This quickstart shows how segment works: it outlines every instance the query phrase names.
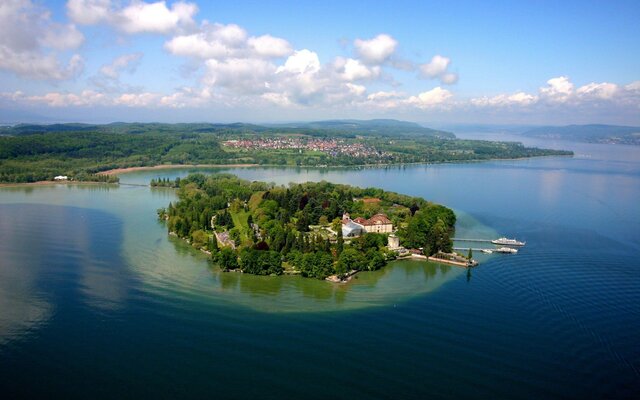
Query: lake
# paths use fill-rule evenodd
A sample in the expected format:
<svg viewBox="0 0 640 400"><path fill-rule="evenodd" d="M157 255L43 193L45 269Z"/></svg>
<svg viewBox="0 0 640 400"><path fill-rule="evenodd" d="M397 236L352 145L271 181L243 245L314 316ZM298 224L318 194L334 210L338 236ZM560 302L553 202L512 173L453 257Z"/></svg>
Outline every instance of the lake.
<svg viewBox="0 0 640 400"><path fill-rule="evenodd" d="M240 168L205 170L230 172L246 179L279 183L325 180L359 186L374 186L431 200L454 208L458 215L457 236L488 238L507 236L528 242L516 255L478 255L482 265L472 270L414 261L398 261L379 271L359 274L351 283L340 285L297 277L262 277L220 272L204 255L169 235L154 211L175 200L174 190L130 185L112 186L61 185L0 188L0 390L4 398L30 397L157 398L430 398L636 398L640 397L640 147L566 143L523 139L528 144L575 150L577 156L472 163L353 169ZM187 170L163 170L122 174L121 184L147 184L151 178L186 176ZM514 139L497 133L488 139Z"/></svg>

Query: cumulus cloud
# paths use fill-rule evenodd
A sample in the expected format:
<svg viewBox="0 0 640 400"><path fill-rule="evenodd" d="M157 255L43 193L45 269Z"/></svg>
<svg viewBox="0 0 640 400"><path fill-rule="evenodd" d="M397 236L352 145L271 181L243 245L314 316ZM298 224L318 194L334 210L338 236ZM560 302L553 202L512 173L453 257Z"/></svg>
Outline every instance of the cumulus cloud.
<svg viewBox="0 0 640 400"><path fill-rule="evenodd" d="M363 62L370 64L378 65L383 63L391 57L395 51L398 43L394 38L386 34L380 34L370 40L356 39L354 42L356 52Z"/></svg>
<svg viewBox="0 0 640 400"><path fill-rule="evenodd" d="M368 66L359 60L350 58L346 59L339 57L335 60L334 65L341 79L348 81L366 80L376 78L380 75L381 69L379 66Z"/></svg>
<svg viewBox="0 0 640 400"><path fill-rule="evenodd" d="M60 24L51 20L49 11L34 4L29 0L5 0L0 5L0 69L8 70L24 77L40 79L62 80L72 78L82 71L84 64L82 58L78 55L73 55L65 62L61 61L61 57L58 51L75 49L83 43L84 37L73 24Z"/></svg>
<svg viewBox="0 0 640 400"><path fill-rule="evenodd" d="M439 55L435 55L429 63L423 64L419 67L421 77L431 79L439 79L444 84L452 84L457 82L458 78L457 74L449 72L449 67L451 62L450 58Z"/></svg>
<svg viewBox="0 0 640 400"><path fill-rule="evenodd" d="M146 33L167 34L182 28L195 27L194 17L199 8L193 3L180 1L174 2L169 8L165 1L149 3L142 1L134 0L127 6L123 7L118 3L107 0L68 0L67 5L67 13L70 19L79 24L86 25L91 25L103 23L110 25L121 31L129 34Z"/></svg>
<svg viewBox="0 0 640 400"><path fill-rule="evenodd" d="M292 51L290 44L286 40L268 35L264 35L257 37L252 37L248 39L247 44L254 54L266 58L277 58L289 55Z"/></svg>
<svg viewBox="0 0 640 400"><path fill-rule="evenodd" d="M286 40L268 35L264 35L256 37L249 37L246 31L238 25L232 24L213 24L205 23L197 33L176 36L165 43L165 49L175 55L203 59L213 59L222 60L228 58L280 58L291 54L292 50L290 45Z"/></svg>
<svg viewBox="0 0 640 400"><path fill-rule="evenodd" d="M608 99L613 98L618 90L618 86L612 83L608 83L591 83L578 88L576 92L578 96L585 98Z"/></svg>
<svg viewBox="0 0 640 400"><path fill-rule="evenodd" d="M126 93L119 96L114 99L113 102L114 105L118 105L130 107L147 107L151 105L157 101L161 97L157 94L151 93L146 92L144 93Z"/></svg>
<svg viewBox="0 0 640 400"><path fill-rule="evenodd" d="M105 103L108 100L104 94L90 90L84 90L78 94L65 92L50 92L43 95L26 96L23 92L17 92L13 94L13 98L18 101L46 105L50 107L67 107L74 106L79 107L100 105Z"/></svg>
<svg viewBox="0 0 640 400"><path fill-rule="evenodd" d="M416 96L412 96L407 99L407 103L423 109L432 107L443 104L454 95L449 91L440 87L433 88L435 89L420 93Z"/></svg>
<svg viewBox="0 0 640 400"><path fill-rule="evenodd" d="M506 94L502 94L491 97L486 97L474 98L470 100L472 105L484 107L488 106L495 107L510 106L515 105L520 106L524 106L532 104L538 101L538 97L524 92L518 92L510 95Z"/></svg>
<svg viewBox="0 0 640 400"><path fill-rule="evenodd" d="M207 70L204 79L204 83L209 86L214 86L232 89L235 94L262 93L268 88L268 80L272 77L275 72L275 66L267 61L259 59L229 59L221 61L211 59L206 62L206 66Z"/></svg>
<svg viewBox="0 0 640 400"><path fill-rule="evenodd" d="M541 96L548 100L561 103L566 101L570 99L573 93L574 85L570 82L569 78L565 76L549 79L547 82L548 87L542 87L539 91Z"/></svg>
<svg viewBox="0 0 640 400"><path fill-rule="evenodd" d="M140 51L139 53L127 54L123 55L116 58L109 64L103 65L100 69L100 73L104 76L111 79L118 79L121 72L126 71L131 73L135 71L139 62L143 55Z"/></svg>
<svg viewBox="0 0 640 400"><path fill-rule="evenodd" d="M289 56L284 64L278 68L276 72L279 73L286 72L295 74L314 73L318 72L320 69L320 63L318 55L314 52L307 49L302 49Z"/></svg>
<svg viewBox="0 0 640 400"><path fill-rule="evenodd" d="M93 25L108 20L111 15L111 0L69 0L66 5L69 18L75 22L82 25Z"/></svg>
<svg viewBox="0 0 640 400"><path fill-rule="evenodd" d="M545 86L540 87L537 93L518 92L513 94L500 94L490 97L481 97L469 99L467 104L476 107L486 109L490 108L497 109L508 107L511 111L520 111L532 114L543 112L545 116L552 112L564 113L571 112L582 114L596 112L620 112L640 109L640 82L635 82L622 86L608 82L592 82L576 88L573 82L566 75L548 79Z"/></svg>

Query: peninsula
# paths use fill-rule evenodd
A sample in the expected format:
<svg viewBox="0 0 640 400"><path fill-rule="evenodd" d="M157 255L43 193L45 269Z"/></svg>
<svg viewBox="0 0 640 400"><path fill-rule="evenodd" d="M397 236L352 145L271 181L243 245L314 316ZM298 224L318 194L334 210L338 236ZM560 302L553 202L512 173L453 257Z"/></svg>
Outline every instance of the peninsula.
<svg viewBox="0 0 640 400"><path fill-rule="evenodd" d="M452 250L452 238L456 217L451 209L425 200L375 188L362 188L325 182L294 184L285 187L261 182L249 182L229 174L192 174L183 179L154 181L151 186L169 186L178 188L178 201L158 210L158 217L166 222L168 232L190 242L194 247L209 252L213 260L225 271L235 270L260 275L298 274L310 278L342 280L358 271L380 269L407 249L419 250L426 256L448 253Z"/></svg>
<svg viewBox="0 0 640 400"><path fill-rule="evenodd" d="M344 120L311 123L264 126L244 124L157 124L118 123L105 125L67 124L45 125L20 125L0 128L0 182L15 183L51 181L57 176L68 176L71 181L118 182L118 177L105 171L142 167L196 165L248 165L325 167L457 162L574 154L570 152L524 147L522 143L457 139L452 133L426 128L414 123L391 120L374 120L370 121Z"/></svg>

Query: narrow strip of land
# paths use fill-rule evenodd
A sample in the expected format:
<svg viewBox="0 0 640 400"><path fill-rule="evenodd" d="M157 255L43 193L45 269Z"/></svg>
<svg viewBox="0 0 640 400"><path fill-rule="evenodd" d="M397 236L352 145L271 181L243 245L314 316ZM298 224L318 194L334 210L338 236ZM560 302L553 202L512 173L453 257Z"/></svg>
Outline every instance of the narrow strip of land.
<svg viewBox="0 0 640 400"><path fill-rule="evenodd" d="M166 169L174 169L197 168L242 168L259 166L259 164L163 164L159 165L119 168L98 172L98 175L115 175L132 172L139 171L159 170Z"/></svg>

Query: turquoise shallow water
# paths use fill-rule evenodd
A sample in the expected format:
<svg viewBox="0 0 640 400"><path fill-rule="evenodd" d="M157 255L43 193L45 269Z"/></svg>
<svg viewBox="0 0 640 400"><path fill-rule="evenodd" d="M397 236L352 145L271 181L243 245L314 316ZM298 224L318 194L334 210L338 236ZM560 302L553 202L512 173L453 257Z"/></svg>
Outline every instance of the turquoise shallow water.
<svg viewBox="0 0 640 400"><path fill-rule="evenodd" d="M167 235L154 210L174 199L172 190L127 186L115 187L60 186L0 189L0 390L9 397L136 397L387 398L627 398L640 396L640 262L640 149L618 146L576 145L577 157L380 169L334 170L261 168L229 170L245 178L281 183L322 179L362 186L376 186L433 200L454 207L459 214L458 235L489 237L504 235L528 241L518 255L485 257L480 267L471 271L416 262L400 262L342 286L294 277L273 278L221 273L201 254ZM172 170L123 174L122 183L147 183L151 178L185 175L188 171Z"/></svg>

